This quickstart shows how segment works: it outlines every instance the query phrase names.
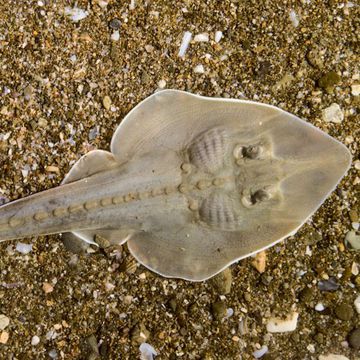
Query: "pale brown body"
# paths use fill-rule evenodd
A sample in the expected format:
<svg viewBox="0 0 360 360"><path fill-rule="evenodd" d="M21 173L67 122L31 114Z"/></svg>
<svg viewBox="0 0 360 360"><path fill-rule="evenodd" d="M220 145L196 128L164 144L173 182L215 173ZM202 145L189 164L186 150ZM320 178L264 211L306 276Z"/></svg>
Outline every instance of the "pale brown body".
<svg viewBox="0 0 360 360"><path fill-rule="evenodd" d="M61 186L0 207L0 241L34 235L64 232L72 232L85 241L93 242L95 235L100 235L115 243L128 242L129 249L142 264L163 275L194 280L202 280L214 275L233 262L272 245L297 230L320 205L349 167L350 155L344 146L324 133L290 114L271 106L240 100L209 99L174 90L167 90L151 96L129 113L114 135L111 147L112 153L98 150L85 155L73 168Z"/></svg>

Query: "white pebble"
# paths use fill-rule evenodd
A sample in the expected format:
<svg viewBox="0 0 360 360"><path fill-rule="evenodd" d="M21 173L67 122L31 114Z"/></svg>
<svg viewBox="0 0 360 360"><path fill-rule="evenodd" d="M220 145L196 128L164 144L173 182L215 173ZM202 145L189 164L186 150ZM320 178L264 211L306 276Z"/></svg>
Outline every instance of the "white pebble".
<svg viewBox="0 0 360 360"><path fill-rule="evenodd" d="M360 235L357 235L355 231L352 230L348 232L345 237L345 242L346 244L350 244L352 248L356 250L360 250Z"/></svg>
<svg viewBox="0 0 360 360"><path fill-rule="evenodd" d="M360 295L355 299L354 304L355 308L358 314L360 314Z"/></svg>
<svg viewBox="0 0 360 360"><path fill-rule="evenodd" d="M320 355L318 359L319 360L348 360L350 359L343 355L333 354L329 354L325 355Z"/></svg>
<svg viewBox="0 0 360 360"><path fill-rule="evenodd" d="M166 86L166 81L162 79L160 81L159 79L158 86L160 89L164 89Z"/></svg>
<svg viewBox="0 0 360 360"><path fill-rule="evenodd" d="M353 164L356 170L360 170L360 160L356 160Z"/></svg>
<svg viewBox="0 0 360 360"><path fill-rule="evenodd" d="M111 35L111 40L116 41L118 41L120 38L120 34L118 30L114 31Z"/></svg>
<svg viewBox="0 0 360 360"><path fill-rule="evenodd" d="M136 6L135 0L132 0L130 1L129 10L134 10Z"/></svg>
<svg viewBox="0 0 360 360"><path fill-rule="evenodd" d="M307 350L311 353L315 353L315 346L313 344L309 344L307 347Z"/></svg>
<svg viewBox="0 0 360 360"><path fill-rule="evenodd" d="M9 324L10 323L10 319L6 316L2 314L0 314L0 330L4 330Z"/></svg>
<svg viewBox="0 0 360 360"><path fill-rule="evenodd" d="M65 7L65 15L69 17L73 22L77 22L87 17L89 13L86 11L76 7L72 8L68 7Z"/></svg>
<svg viewBox="0 0 360 360"><path fill-rule="evenodd" d="M222 38L223 34L222 31L216 31L215 34L215 42L219 43Z"/></svg>
<svg viewBox="0 0 360 360"><path fill-rule="evenodd" d="M183 36L182 40L178 54L179 57L184 57L191 40L192 36L192 33L188 31L186 31Z"/></svg>
<svg viewBox="0 0 360 360"><path fill-rule="evenodd" d="M317 303L315 307L315 310L321 312L325 309L324 305L321 303Z"/></svg>
<svg viewBox="0 0 360 360"><path fill-rule="evenodd" d="M70 56L70 59L72 63L75 63L77 59L76 55L74 54Z"/></svg>
<svg viewBox="0 0 360 360"><path fill-rule="evenodd" d="M201 64L197 65L194 67L194 72L197 73L201 74L205 72L204 66Z"/></svg>
<svg viewBox="0 0 360 360"><path fill-rule="evenodd" d="M34 346L38 345L40 341L40 338L36 335L34 335L31 340L31 345Z"/></svg>
<svg viewBox="0 0 360 360"><path fill-rule="evenodd" d="M263 345L260 349L253 352L253 356L257 359L261 358L264 355L268 352L268 347L265 345Z"/></svg>
<svg viewBox="0 0 360 360"><path fill-rule="evenodd" d="M16 251L17 251L23 254L27 254L31 252L32 250L32 244L28 244L19 242L20 243L17 243L16 247Z"/></svg>
<svg viewBox="0 0 360 360"><path fill-rule="evenodd" d="M284 320L280 318L270 318L267 324L267 331L271 333L288 332L296 330L299 313L295 312L294 312L291 314Z"/></svg>
<svg viewBox="0 0 360 360"><path fill-rule="evenodd" d="M359 273L359 267L357 263L355 262L352 263L351 271L352 275L357 276Z"/></svg>
<svg viewBox="0 0 360 360"><path fill-rule="evenodd" d="M337 103L332 103L329 107L325 108L322 113L323 119L323 120L327 122L340 123L343 121L344 117L344 115L340 107Z"/></svg>
<svg viewBox="0 0 360 360"><path fill-rule="evenodd" d="M50 358L55 359L59 358L58 357L57 351L54 349L50 351L48 352L50 353L48 353L50 357Z"/></svg>
<svg viewBox="0 0 360 360"><path fill-rule="evenodd" d="M203 33L195 35L194 40L196 42L207 42L209 41L209 37L208 33Z"/></svg>
<svg viewBox="0 0 360 360"><path fill-rule="evenodd" d="M359 96L360 94L360 84L353 84L355 85L351 85L351 94L354 96Z"/></svg>
<svg viewBox="0 0 360 360"><path fill-rule="evenodd" d="M228 308L226 312L226 318L228 318L232 316L234 314L234 310L232 308Z"/></svg>
<svg viewBox="0 0 360 360"><path fill-rule="evenodd" d="M295 12L294 10L291 10L289 14L290 19L292 23L295 28L299 25L299 20L298 16Z"/></svg>
<svg viewBox="0 0 360 360"><path fill-rule="evenodd" d="M352 222L352 228L356 231L360 230L359 229L359 224L360 226L359 222Z"/></svg>
<svg viewBox="0 0 360 360"><path fill-rule="evenodd" d="M103 8L107 7L108 3L107 1L102 0L98 0L98 5L102 8Z"/></svg>
<svg viewBox="0 0 360 360"><path fill-rule="evenodd" d="M140 345L139 349L141 353L141 360L153 360L154 356L156 356L158 355L154 348L149 344L145 342Z"/></svg>

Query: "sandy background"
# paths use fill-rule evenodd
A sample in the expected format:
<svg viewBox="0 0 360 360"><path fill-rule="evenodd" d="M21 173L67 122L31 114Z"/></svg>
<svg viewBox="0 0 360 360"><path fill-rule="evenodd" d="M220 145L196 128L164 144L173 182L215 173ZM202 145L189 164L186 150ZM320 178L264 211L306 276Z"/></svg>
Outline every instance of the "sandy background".
<svg viewBox="0 0 360 360"><path fill-rule="evenodd" d="M139 342L146 340L158 353L157 359L254 359L253 352L266 346L268 350L263 359L319 359L328 353L345 355L349 360L359 358L360 337L359 320L354 304L360 289L359 252L346 246L344 240L347 233L359 226L359 120L356 109L359 103L358 7L354 3L331 0L273 1L228 0L218 1L118 1L114 0L72 1L1 1L0 9L0 201L5 202L56 186L79 157L94 148L108 149L112 134L126 113L140 101L160 88L176 88L204 95L237 98L242 96L278 106L305 119L347 145L353 154L354 164L336 190L307 224L293 237L267 251L266 268L261 274L249 258L233 265L223 280L197 283L162 278L137 265L125 248L88 249L76 255L65 248L59 235L21 240L34 245L27 255L14 249L19 241L1 243L0 249L0 315L0 359L139 359ZM285 316L295 311L299 313L296 331L279 334L268 333L265 326L271 316ZM326 121L322 111L334 103L340 107L339 123ZM88 13L82 20L74 23L64 12L75 5ZM185 30L192 33L192 40L183 58L177 56ZM208 41L195 41L196 34L208 33ZM333 291L324 291L320 281L324 281ZM215 31L222 31L220 42L215 41ZM314 310L319 302L325 307L323 311Z"/></svg>

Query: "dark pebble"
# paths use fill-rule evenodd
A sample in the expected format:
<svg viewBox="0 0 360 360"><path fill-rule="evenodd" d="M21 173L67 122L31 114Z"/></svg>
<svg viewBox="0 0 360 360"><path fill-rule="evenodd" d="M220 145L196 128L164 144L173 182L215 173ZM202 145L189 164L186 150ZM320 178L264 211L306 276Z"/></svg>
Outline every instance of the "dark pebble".
<svg viewBox="0 0 360 360"><path fill-rule="evenodd" d="M355 328L350 334L348 339L349 341L350 346L355 349L358 350L360 349L360 328Z"/></svg>
<svg viewBox="0 0 360 360"><path fill-rule="evenodd" d="M226 316L227 312L227 308L225 302L219 301L212 304L212 314L214 318L214 319L219 320L223 319Z"/></svg>
<svg viewBox="0 0 360 360"><path fill-rule="evenodd" d="M119 19L115 18L116 19L112 19L109 24L109 27L114 30L118 30L119 29L121 25L121 21Z"/></svg>
<svg viewBox="0 0 360 360"><path fill-rule="evenodd" d="M318 83L319 87L325 89L331 88L333 87L340 82L341 78L336 72L332 71L330 71L322 76L319 80Z"/></svg>
<svg viewBox="0 0 360 360"><path fill-rule="evenodd" d="M339 287L340 285L337 283L335 278L333 277L332 277L328 279L330 280L320 280L318 283L318 287L320 291L336 291Z"/></svg>
<svg viewBox="0 0 360 360"><path fill-rule="evenodd" d="M351 320L354 314L354 310L353 310L352 306L346 303L340 303L335 309L335 313L337 317L341 320L347 321Z"/></svg>

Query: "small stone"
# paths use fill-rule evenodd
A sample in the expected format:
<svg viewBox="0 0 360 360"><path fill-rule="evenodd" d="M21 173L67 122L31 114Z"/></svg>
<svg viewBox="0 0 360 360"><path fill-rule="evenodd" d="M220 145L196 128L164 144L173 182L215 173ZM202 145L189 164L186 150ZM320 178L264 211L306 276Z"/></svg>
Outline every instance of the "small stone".
<svg viewBox="0 0 360 360"><path fill-rule="evenodd" d="M354 96L359 96L360 94L360 84L354 84L352 85L351 86L351 94Z"/></svg>
<svg viewBox="0 0 360 360"><path fill-rule="evenodd" d="M326 355L320 355L318 359L319 360L348 360L350 359L345 356L336 354L332 354L330 353Z"/></svg>
<svg viewBox="0 0 360 360"><path fill-rule="evenodd" d="M322 76L318 81L318 86L323 89L325 89L328 93L333 91L334 86L338 84L341 80L341 77L334 71L330 71Z"/></svg>
<svg viewBox="0 0 360 360"><path fill-rule="evenodd" d="M314 292L312 288L305 287L300 293L299 295L299 299L306 304L311 302L312 298L313 300Z"/></svg>
<svg viewBox="0 0 360 360"><path fill-rule="evenodd" d="M340 123L343 121L344 117L344 115L339 105L335 103L332 103L329 107L325 108L322 112L322 116L324 121L329 122L336 123Z"/></svg>
<svg viewBox="0 0 360 360"><path fill-rule="evenodd" d="M93 355L99 356L98 343L96 338L94 334L88 336L85 341L86 345L87 346L90 357L93 353Z"/></svg>
<svg viewBox="0 0 360 360"><path fill-rule="evenodd" d="M255 255L255 259L251 263L254 268L260 273L264 273L265 272L266 264L266 251L260 251Z"/></svg>
<svg viewBox="0 0 360 360"><path fill-rule="evenodd" d="M323 60L322 60L320 52L318 49L314 48L315 49L312 49L307 53L306 58L307 60L310 64L312 66L315 68L322 69L324 66Z"/></svg>
<svg viewBox="0 0 360 360"><path fill-rule="evenodd" d="M166 86L166 81L162 79L160 81L159 79L158 85L159 89L164 89Z"/></svg>
<svg viewBox="0 0 360 360"><path fill-rule="evenodd" d="M9 338L9 333L5 331L2 331L0 335L0 343L2 344L6 344Z"/></svg>
<svg viewBox="0 0 360 360"><path fill-rule="evenodd" d="M345 244L352 246L350 247L356 250L360 250L360 235L357 235L356 231L352 230L348 232L345 237Z"/></svg>
<svg viewBox="0 0 360 360"><path fill-rule="evenodd" d="M89 13L88 12L76 7L73 8L67 7L65 9L65 15L69 17L73 22L77 22L82 20L87 17Z"/></svg>
<svg viewBox="0 0 360 360"><path fill-rule="evenodd" d="M158 355L158 354L153 347L149 344L145 342L140 345L139 350L141 354L141 359L152 360L155 358L153 357Z"/></svg>
<svg viewBox="0 0 360 360"><path fill-rule="evenodd" d="M221 320L226 317L227 313L227 308L225 302L221 301L220 301L213 303L211 307L212 313L212 314L215 320Z"/></svg>
<svg viewBox="0 0 360 360"><path fill-rule="evenodd" d="M115 18L111 20L109 24L109 27L114 30L118 30L119 29L121 25L121 21L119 19Z"/></svg>
<svg viewBox="0 0 360 360"><path fill-rule="evenodd" d="M348 339L351 347L357 350L360 349L360 328L355 328L350 334Z"/></svg>
<svg viewBox="0 0 360 360"><path fill-rule="evenodd" d="M195 35L194 40L196 42L207 42L209 41L209 37L208 33L203 33Z"/></svg>
<svg viewBox="0 0 360 360"><path fill-rule="evenodd" d="M114 41L119 41L120 37L120 34L118 30L114 31L111 35L111 40Z"/></svg>
<svg viewBox="0 0 360 360"><path fill-rule="evenodd" d="M27 254L31 252L32 250L32 244L28 244L19 242L19 243L16 244L16 251L17 251L23 254Z"/></svg>
<svg viewBox="0 0 360 360"><path fill-rule="evenodd" d="M219 43L223 36L223 32L221 31L216 31L215 34L214 39L216 43Z"/></svg>
<svg viewBox="0 0 360 360"><path fill-rule="evenodd" d="M38 122L38 126L44 128L46 127L48 123L46 119L44 118L39 118Z"/></svg>
<svg viewBox="0 0 360 360"><path fill-rule="evenodd" d="M352 306L346 303L342 303L335 308L335 313L337 317L341 320L347 321L351 320L354 315L354 312Z"/></svg>
<svg viewBox="0 0 360 360"><path fill-rule="evenodd" d="M205 71L204 66L201 64L197 65L194 68L194 73L196 73L203 74Z"/></svg>
<svg viewBox="0 0 360 360"><path fill-rule="evenodd" d="M320 291L336 291L339 287L339 285L334 277L332 277L327 280L320 280L318 283L318 287Z"/></svg>
<svg viewBox="0 0 360 360"><path fill-rule="evenodd" d="M24 90L24 96L25 100L30 101L32 99L33 95L33 89L31 85L28 85Z"/></svg>
<svg viewBox="0 0 360 360"><path fill-rule="evenodd" d="M38 345L40 342L40 338L36 335L34 335L31 340L31 345L34 346Z"/></svg>
<svg viewBox="0 0 360 360"><path fill-rule="evenodd" d="M359 218L357 211L353 209L352 208L349 212L349 215L351 222L356 222L360 219Z"/></svg>
<svg viewBox="0 0 360 360"><path fill-rule="evenodd" d="M4 330L9 324L10 323L10 319L6 316L2 314L0 314L0 330Z"/></svg>
<svg viewBox="0 0 360 360"><path fill-rule="evenodd" d="M230 268L226 268L226 269L214 277L209 280L209 282L215 289L218 293L220 295L224 295L229 294L231 290L232 280L232 273Z"/></svg>
<svg viewBox="0 0 360 360"><path fill-rule="evenodd" d="M106 110L109 110L111 106L111 102L112 103L110 98L109 96L105 96L103 99L103 105Z"/></svg>
<svg viewBox="0 0 360 360"><path fill-rule="evenodd" d="M321 312L325 309L324 305L321 303L319 303L315 305L315 310Z"/></svg>
<svg viewBox="0 0 360 360"><path fill-rule="evenodd" d="M53 349L48 352L50 353L48 353L50 358L53 359L57 359L58 357L57 351L54 349Z"/></svg>
<svg viewBox="0 0 360 360"><path fill-rule="evenodd" d="M47 295L47 293L51 293L54 289L54 288L50 283L44 282L43 285L43 290Z"/></svg>
<svg viewBox="0 0 360 360"><path fill-rule="evenodd" d="M132 342L140 345L142 343L146 342L150 335L150 332L148 331L143 323L140 323L133 327L133 328L131 331L131 338Z"/></svg>
<svg viewBox="0 0 360 360"><path fill-rule="evenodd" d="M314 340L315 339L317 343L322 344L323 344L324 340L324 335L322 333L318 333L314 336Z"/></svg>
<svg viewBox="0 0 360 360"><path fill-rule="evenodd" d="M268 351L268 347L265 345L264 344L261 348L253 352L253 355L255 359L259 359L265 355Z"/></svg>
<svg viewBox="0 0 360 360"><path fill-rule="evenodd" d="M357 297L354 302L354 305L357 313L360 314L360 295L358 296Z"/></svg>
<svg viewBox="0 0 360 360"><path fill-rule="evenodd" d="M266 327L268 332L273 333L277 333L294 331L296 328L299 314L296 312L292 312L294 313L289 314L286 319L276 318L270 318L268 322Z"/></svg>

